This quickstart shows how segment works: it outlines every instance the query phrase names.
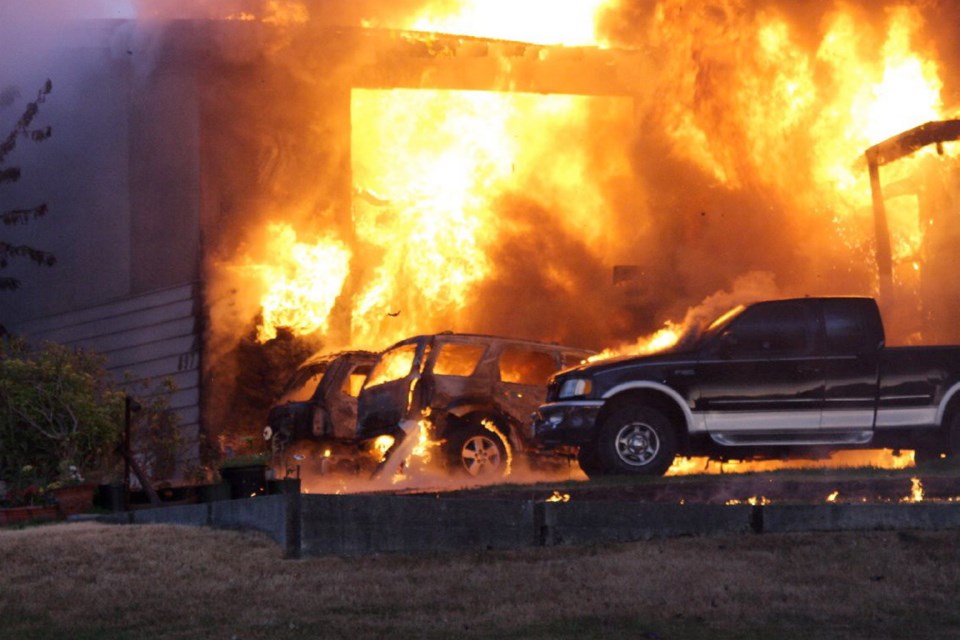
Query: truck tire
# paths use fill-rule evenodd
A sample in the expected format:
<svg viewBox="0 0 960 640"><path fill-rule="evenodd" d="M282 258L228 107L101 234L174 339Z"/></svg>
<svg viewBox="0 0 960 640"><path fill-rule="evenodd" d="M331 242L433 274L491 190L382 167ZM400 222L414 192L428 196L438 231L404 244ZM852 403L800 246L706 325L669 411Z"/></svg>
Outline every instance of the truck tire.
<svg viewBox="0 0 960 640"><path fill-rule="evenodd" d="M598 457L596 449L591 443L580 447L577 456L578 463L582 471L586 474L588 478L595 478L605 475L603 471L603 467Z"/></svg>
<svg viewBox="0 0 960 640"><path fill-rule="evenodd" d="M948 462L955 467L960 461L960 411L955 411L943 424L936 444L915 448L914 456L915 464L921 465L935 463Z"/></svg>
<svg viewBox="0 0 960 640"><path fill-rule="evenodd" d="M597 457L603 471L610 474L659 476L664 474L673 462L677 451L677 436L675 428L661 412L649 407L635 406L625 406L616 410L604 420L596 442Z"/></svg>
<svg viewBox="0 0 960 640"><path fill-rule="evenodd" d="M957 411L952 417L948 431L946 435L947 444L946 449L947 457L954 460L960 459L960 411Z"/></svg>
<svg viewBox="0 0 960 640"><path fill-rule="evenodd" d="M486 478L503 477L507 472L507 446L499 435L479 425L471 424L449 435L445 447L450 469L456 474L464 474L476 478Z"/></svg>

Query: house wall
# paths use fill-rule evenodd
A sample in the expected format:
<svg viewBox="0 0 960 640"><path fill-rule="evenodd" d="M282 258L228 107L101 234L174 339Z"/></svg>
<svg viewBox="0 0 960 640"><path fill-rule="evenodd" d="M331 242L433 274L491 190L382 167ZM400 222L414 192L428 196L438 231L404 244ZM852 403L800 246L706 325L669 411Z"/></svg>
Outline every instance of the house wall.
<svg viewBox="0 0 960 640"><path fill-rule="evenodd" d="M22 180L0 190L0 209L48 204L49 214L26 225L0 230L4 241L28 244L53 253L58 261L49 269L19 260L3 273L21 279L21 289L0 293L0 326L33 341L52 341L95 350L106 356L109 370L139 395L152 395L164 379L172 379L178 389L169 400L177 413L187 445L181 455L182 463L196 461L199 441L200 397L201 311L199 277L200 243L199 111L193 71L161 53L147 65L137 58L139 52L123 21L72 24L60 37L26 59L15 79L23 98L0 113L0 126L4 135L48 76L54 89L42 105L33 126L52 126L53 136L39 145L22 138L6 164L21 167Z"/></svg>

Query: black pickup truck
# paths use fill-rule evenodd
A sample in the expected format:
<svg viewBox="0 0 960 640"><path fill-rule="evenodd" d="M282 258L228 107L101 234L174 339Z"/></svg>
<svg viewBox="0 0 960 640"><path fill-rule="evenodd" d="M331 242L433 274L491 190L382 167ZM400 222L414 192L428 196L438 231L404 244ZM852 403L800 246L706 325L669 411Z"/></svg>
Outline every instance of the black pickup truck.
<svg viewBox="0 0 960 640"><path fill-rule="evenodd" d="M810 298L760 302L731 309L694 337L669 351L643 357L625 357L600 361L558 373L550 379L546 401L533 416L535 441L543 448L574 452L588 476L607 474L664 474L678 455L737 460L794 457L819 457L837 449L914 449L917 461L960 455L960 346L887 347L877 302L869 298Z"/></svg>

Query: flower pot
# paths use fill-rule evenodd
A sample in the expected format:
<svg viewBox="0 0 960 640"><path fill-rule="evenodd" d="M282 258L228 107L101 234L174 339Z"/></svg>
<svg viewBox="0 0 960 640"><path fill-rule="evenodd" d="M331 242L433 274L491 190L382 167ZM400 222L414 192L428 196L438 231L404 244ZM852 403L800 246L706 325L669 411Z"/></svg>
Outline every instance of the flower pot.
<svg viewBox="0 0 960 640"><path fill-rule="evenodd" d="M126 504L127 500L126 491L126 487L121 483L99 484L97 491L96 505L111 512L120 512L126 510Z"/></svg>
<svg viewBox="0 0 960 640"><path fill-rule="evenodd" d="M229 484L231 499L245 498L265 494L267 465L247 465L249 466L225 467L220 469L220 474L224 481Z"/></svg>
<svg viewBox="0 0 960 640"><path fill-rule="evenodd" d="M96 485L90 484L78 484L76 485L66 485L52 490L53 495L61 514L64 516L74 515L88 512L92 510L94 496L96 489Z"/></svg>
<svg viewBox="0 0 960 640"><path fill-rule="evenodd" d="M284 478L282 479L276 479L268 480L267 485L267 494L296 494L300 493L301 487L301 482L299 478Z"/></svg>
<svg viewBox="0 0 960 640"><path fill-rule="evenodd" d="M54 506L30 505L16 507L0 508L0 525L7 525L56 520L58 516L58 509Z"/></svg>
<svg viewBox="0 0 960 640"><path fill-rule="evenodd" d="M225 481L220 483L200 485L196 488L197 492L198 500L203 503L227 500L231 499L231 485Z"/></svg>

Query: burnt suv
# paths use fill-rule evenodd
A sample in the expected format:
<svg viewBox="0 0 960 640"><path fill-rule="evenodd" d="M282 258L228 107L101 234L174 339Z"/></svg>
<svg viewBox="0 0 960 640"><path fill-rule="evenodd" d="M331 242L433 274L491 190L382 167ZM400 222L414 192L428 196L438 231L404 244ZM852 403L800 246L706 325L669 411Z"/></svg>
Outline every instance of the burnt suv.
<svg viewBox="0 0 960 640"><path fill-rule="evenodd" d="M350 458L355 450L356 434L357 397L378 355L367 351L347 351L333 354L315 354L302 363L287 384L282 396L269 410L264 436L275 452L286 451L293 445L308 449L311 444L333 452L345 449L344 453Z"/></svg>
<svg viewBox="0 0 960 640"><path fill-rule="evenodd" d="M364 441L387 435L399 444L406 435L401 423L426 417L430 437L439 443L449 470L476 476L498 476L507 472L509 459L516 454L523 455L534 451L530 416L545 399L547 379L558 371L578 365L595 352L582 349L532 341L485 335L448 333L411 337L394 345L380 355L359 396L357 437Z"/></svg>

